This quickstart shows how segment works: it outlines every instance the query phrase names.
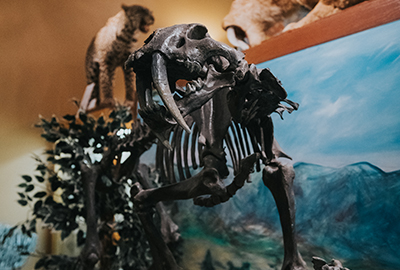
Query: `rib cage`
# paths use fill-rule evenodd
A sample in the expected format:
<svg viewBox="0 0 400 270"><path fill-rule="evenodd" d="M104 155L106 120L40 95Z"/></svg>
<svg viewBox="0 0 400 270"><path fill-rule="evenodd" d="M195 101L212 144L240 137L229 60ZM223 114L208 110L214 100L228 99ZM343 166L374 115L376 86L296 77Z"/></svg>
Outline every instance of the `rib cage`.
<svg viewBox="0 0 400 270"><path fill-rule="evenodd" d="M202 166L200 158L203 147L198 141L199 137L199 129L197 124L193 122L190 126L191 134L189 134L178 125L174 128L170 130L169 137L169 141L173 151L168 151L159 141L157 145L156 160L156 167L159 171L161 180L170 184L190 178L192 176L190 171L191 167L195 170ZM174 169L176 164L176 170Z"/></svg>
<svg viewBox="0 0 400 270"><path fill-rule="evenodd" d="M158 141L156 156L156 167L159 171L161 181L166 184L170 184L185 180L192 176L191 169L196 170L203 167L201 157L204 146L199 140L199 126L194 122L189 125L192 134L189 134L178 125L169 131L169 141L173 151L169 151ZM246 157L256 152L261 152L262 144L258 138L245 127L233 121L232 121L224 138L224 145L227 150L225 154L229 155L228 164L230 160L235 174L238 172L241 160ZM261 159L256 164L256 170L261 171ZM258 131L262 134L262 128Z"/></svg>
<svg viewBox="0 0 400 270"><path fill-rule="evenodd" d="M232 121L230 127L229 125L228 131L224 139L231 159L235 175L239 171L240 161L244 158L252 154L260 151L260 145L258 141L254 135L252 135L250 131L245 127L233 121ZM261 159L256 164L257 171L260 171L261 167Z"/></svg>

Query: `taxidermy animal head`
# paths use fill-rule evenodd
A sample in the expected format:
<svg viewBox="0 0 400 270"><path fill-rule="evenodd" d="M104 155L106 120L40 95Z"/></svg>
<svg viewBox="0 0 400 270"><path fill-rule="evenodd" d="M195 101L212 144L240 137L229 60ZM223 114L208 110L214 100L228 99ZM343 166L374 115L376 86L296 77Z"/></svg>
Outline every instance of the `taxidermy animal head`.
<svg viewBox="0 0 400 270"><path fill-rule="evenodd" d="M145 7L138 5L134 5L130 6L122 5L122 10L114 16L109 18L105 26L101 28L92 41L88 48L86 56L86 65L87 87L81 102L79 111L87 111L99 109L106 107L113 107L115 103L113 95L114 79L115 71L117 67L123 67L124 63L128 57L134 50L137 42L138 34L148 32L150 27L154 22L154 18L151 11ZM128 70L124 70L125 90L125 104L131 107L133 115L136 115L137 106L136 93L134 86L134 75L132 71Z"/></svg>
<svg viewBox="0 0 400 270"><path fill-rule="evenodd" d="M339 11L365 0L334 0L330 1L320 0L234 0L229 13L223 20L223 27L227 32L228 38L231 43L239 49L244 50L257 45L269 38L284 31L295 29L324 17L326 17Z"/></svg>
<svg viewBox="0 0 400 270"><path fill-rule="evenodd" d="M154 18L151 12L146 8L142 6L137 5L129 6L122 4L122 8L124 11L126 16L132 24L132 28L138 29L142 32L144 33L148 33L149 29L149 28L154 22Z"/></svg>

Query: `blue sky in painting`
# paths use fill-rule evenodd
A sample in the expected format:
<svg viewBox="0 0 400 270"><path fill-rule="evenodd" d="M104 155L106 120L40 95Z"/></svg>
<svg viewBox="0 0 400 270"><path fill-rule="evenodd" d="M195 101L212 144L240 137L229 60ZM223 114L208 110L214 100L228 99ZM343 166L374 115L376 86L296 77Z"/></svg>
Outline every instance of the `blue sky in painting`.
<svg viewBox="0 0 400 270"><path fill-rule="evenodd" d="M282 148L293 157L294 162L308 162L322 165L338 167L361 161L367 161L386 171L400 170L400 20L392 23L381 26L266 62L257 66L261 68L268 67L282 82L291 100L300 103L300 109L290 115L285 113L283 122L275 113L274 119L275 127L275 135Z"/></svg>

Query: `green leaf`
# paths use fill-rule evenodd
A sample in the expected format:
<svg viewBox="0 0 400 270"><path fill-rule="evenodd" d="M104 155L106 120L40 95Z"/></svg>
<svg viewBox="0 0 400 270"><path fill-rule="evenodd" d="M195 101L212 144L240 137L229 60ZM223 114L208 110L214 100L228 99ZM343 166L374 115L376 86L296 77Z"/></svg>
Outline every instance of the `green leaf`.
<svg viewBox="0 0 400 270"><path fill-rule="evenodd" d="M84 232L81 230L79 230L77 236L77 245L80 246L84 244L85 242Z"/></svg>
<svg viewBox="0 0 400 270"><path fill-rule="evenodd" d="M43 191L39 192L37 192L34 196L34 198L42 198L46 196L47 194L47 192Z"/></svg>
<svg viewBox="0 0 400 270"><path fill-rule="evenodd" d="M31 231L36 233L36 219L33 219L30 223L29 227Z"/></svg>
<svg viewBox="0 0 400 270"><path fill-rule="evenodd" d="M27 182L31 182L32 181L32 177L28 175L22 175L22 178Z"/></svg>
<svg viewBox="0 0 400 270"><path fill-rule="evenodd" d="M115 119L117 114L115 110L113 110L109 115L109 117Z"/></svg>
<svg viewBox="0 0 400 270"><path fill-rule="evenodd" d="M39 214L37 213L42 206L43 205L43 201L39 200L35 203L34 208L34 213Z"/></svg>
<svg viewBox="0 0 400 270"><path fill-rule="evenodd" d="M56 117L53 116L51 120L51 125L55 127L58 127L59 125L59 124Z"/></svg>
<svg viewBox="0 0 400 270"><path fill-rule="evenodd" d="M52 205L56 204L54 201L52 196L48 196L45 200L45 204L48 205L54 206Z"/></svg>
<svg viewBox="0 0 400 270"><path fill-rule="evenodd" d="M45 171L46 170L46 166L43 164L39 164L36 169L38 171Z"/></svg>
<svg viewBox="0 0 400 270"><path fill-rule="evenodd" d="M37 217L43 219L41 220L45 220L46 217L50 214L50 210L46 207L39 207L37 211L35 211L35 213ZM40 202L42 202L41 200Z"/></svg>
<svg viewBox="0 0 400 270"><path fill-rule="evenodd" d="M3 246L7 238L12 237L13 234L15 230L18 226L15 226L13 227L8 231L6 235L4 235L2 242L2 244Z"/></svg>
<svg viewBox="0 0 400 270"><path fill-rule="evenodd" d="M133 119L131 114L128 114L126 118L124 119L124 123L128 123L129 122Z"/></svg>
<svg viewBox="0 0 400 270"><path fill-rule="evenodd" d="M56 181L51 182L51 187L52 191L56 191L60 186L61 188L62 183L60 181L56 180Z"/></svg>
<svg viewBox="0 0 400 270"><path fill-rule="evenodd" d="M26 183L22 183L18 185L18 187L23 188L24 188L28 185Z"/></svg>
<svg viewBox="0 0 400 270"><path fill-rule="evenodd" d="M75 115L66 115L62 117L68 121L72 121L75 120Z"/></svg>
<svg viewBox="0 0 400 270"><path fill-rule="evenodd" d="M115 120L111 122L110 127L111 131L115 131L115 130L120 128L120 124L121 124L120 120Z"/></svg>
<svg viewBox="0 0 400 270"><path fill-rule="evenodd" d="M99 154L104 152L104 150L101 146L100 148L95 148L93 151L93 153Z"/></svg>
<svg viewBox="0 0 400 270"><path fill-rule="evenodd" d="M31 184L27 186L25 190L25 192L29 192L33 190L34 189L34 185Z"/></svg>
<svg viewBox="0 0 400 270"><path fill-rule="evenodd" d="M105 175L102 175L101 178L102 182L108 187L110 187L112 185L112 181Z"/></svg>
<svg viewBox="0 0 400 270"><path fill-rule="evenodd" d="M102 115L100 118L99 117L97 121L98 125L99 125L103 126L105 123L104 117Z"/></svg>
<svg viewBox="0 0 400 270"><path fill-rule="evenodd" d="M81 112L79 114L79 118L81 119L83 123L86 123L88 118L86 114Z"/></svg>
<svg viewBox="0 0 400 270"><path fill-rule="evenodd" d="M55 153L56 152L52 149L48 150L47 151L46 149L45 154L50 155L54 155Z"/></svg>
<svg viewBox="0 0 400 270"><path fill-rule="evenodd" d="M35 175L35 176L37 180L37 181L41 183L45 181L44 177Z"/></svg>
<svg viewBox="0 0 400 270"><path fill-rule="evenodd" d="M20 205L25 206L26 206L28 202L25 200L20 199L20 200L17 201Z"/></svg>
<svg viewBox="0 0 400 270"><path fill-rule="evenodd" d="M45 261L46 257L42 257L44 258L39 259L36 263L34 267L34 269L38 269L42 268L45 264Z"/></svg>
<svg viewBox="0 0 400 270"><path fill-rule="evenodd" d="M61 127L59 128L59 132L65 136L68 136L69 134L69 129Z"/></svg>
<svg viewBox="0 0 400 270"><path fill-rule="evenodd" d="M59 136L55 134L41 134L41 138L42 137L48 141L54 143L59 139L60 139L60 136Z"/></svg>
<svg viewBox="0 0 400 270"><path fill-rule="evenodd" d="M20 199L25 199L25 194L21 193L22 192L18 192L18 195L22 198Z"/></svg>

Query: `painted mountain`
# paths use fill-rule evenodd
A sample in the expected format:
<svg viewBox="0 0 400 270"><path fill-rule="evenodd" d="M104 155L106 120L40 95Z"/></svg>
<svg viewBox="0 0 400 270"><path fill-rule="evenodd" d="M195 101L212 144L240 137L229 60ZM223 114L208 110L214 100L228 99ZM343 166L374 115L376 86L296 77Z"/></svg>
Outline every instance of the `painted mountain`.
<svg viewBox="0 0 400 270"><path fill-rule="evenodd" d="M37 235L33 235L31 238L23 234L20 230L16 230L12 236L8 237L7 235L11 228L9 225L0 224L0 270L7 270L18 269L24 264L28 257L27 255L19 255L22 254L27 254L34 251L36 245L37 239Z"/></svg>
<svg viewBox="0 0 400 270"><path fill-rule="evenodd" d="M400 243L400 171L387 173L368 163L359 163L339 168L333 168L304 163L298 163L294 165L296 172L295 187L297 210L297 227L301 253L309 268L312 269L311 258L316 255L329 261L333 258L340 259L345 266L353 270L362 269L400 269L399 251ZM210 209L195 206L190 202L179 202L179 213L175 217L181 228L182 235L185 240L185 260L191 265L183 265L185 269L204 269L205 262L213 267L208 269L279 269L283 254L278 214L270 192L263 184L260 172L252 177L253 182L245 185L229 202Z"/></svg>

